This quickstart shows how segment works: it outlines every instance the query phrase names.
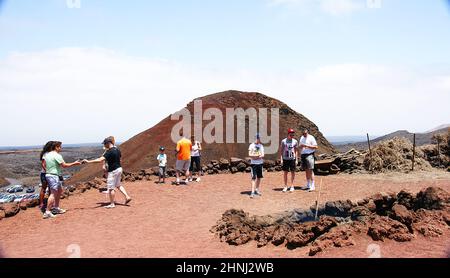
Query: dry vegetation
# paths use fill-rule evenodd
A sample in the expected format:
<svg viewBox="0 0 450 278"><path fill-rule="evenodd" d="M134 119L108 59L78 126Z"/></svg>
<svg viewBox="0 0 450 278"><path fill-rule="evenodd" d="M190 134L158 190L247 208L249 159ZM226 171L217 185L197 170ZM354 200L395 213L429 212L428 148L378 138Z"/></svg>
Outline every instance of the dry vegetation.
<svg viewBox="0 0 450 278"><path fill-rule="evenodd" d="M364 161L364 167L376 173L392 171L408 172L412 169L413 145L410 141L404 138L397 138L397 137L390 140L382 142L375 146L372 150L372 154L366 154ZM420 170L431 170L431 166L422 150L416 148L415 155L415 169Z"/></svg>

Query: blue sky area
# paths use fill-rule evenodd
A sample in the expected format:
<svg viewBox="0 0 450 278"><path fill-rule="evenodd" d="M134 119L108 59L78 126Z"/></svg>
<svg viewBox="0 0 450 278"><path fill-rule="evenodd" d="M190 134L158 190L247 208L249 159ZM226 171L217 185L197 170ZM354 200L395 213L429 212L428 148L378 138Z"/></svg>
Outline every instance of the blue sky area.
<svg viewBox="0 0 450 278"><path fill-rule="evenodd" d="M450 101L450 1L396 0L186 0L145 1L93 0L2 0L0 10L0 97L6 105L0 127L7 134L0 139L0 145L32 145L56 138L72 143L95 142L107 135L116 134L121 142L150 127L194 98L221 90L234 89L258 91L281 100L316 123L325 135L333 136L371 133L379 135L400 129L424 131L450 121L450 109L445 109ZM76 91L68 81L72 69L76 74ZM342 112L342 108L353 110L337 121L335 116ZM168 95L167 101L153 102L155 95ZM105 112L115 125L104 125ZM111 99L109 108L104 106L104 98ZM122 113L110 113L119 105ZM137 78L148 76L146 83ZM48 125L60 127L57 131ZM48 114L49 104L53 113ZM91 62L98 67L94 71Z"/></svg>

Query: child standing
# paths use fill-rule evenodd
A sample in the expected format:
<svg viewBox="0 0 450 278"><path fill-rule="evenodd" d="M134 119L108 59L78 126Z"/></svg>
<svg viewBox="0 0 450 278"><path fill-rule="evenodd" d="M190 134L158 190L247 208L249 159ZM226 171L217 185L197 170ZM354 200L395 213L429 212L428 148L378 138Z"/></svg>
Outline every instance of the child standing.
<svg viewBox="0 0 450 278"><path fill-rule="evenodd" d="M161 179L162 179L162 183L165 183L165 177L167 160L167 156L165 153L165 149L164 147L160 147L160 153L157 157L157 159L159 163L159 178L158 183L161 183Z"/></svg>
<svg viewBox="0 0 450 278"><path fill-rule="evenodd" d="M250 198L254 198L256 195L261 196L260 185L261 187L261 181L263 177L264 148L261 142L261 138L258 132L255 137L256 137L256 141L249 146L249 156L251 159L251 168L252 188Z"/></svg>

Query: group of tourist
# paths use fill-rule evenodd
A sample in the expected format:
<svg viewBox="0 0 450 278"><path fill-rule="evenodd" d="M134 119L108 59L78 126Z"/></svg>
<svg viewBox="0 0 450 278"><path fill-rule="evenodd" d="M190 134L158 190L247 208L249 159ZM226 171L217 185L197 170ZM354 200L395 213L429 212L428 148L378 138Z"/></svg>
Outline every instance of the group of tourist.
<svg viewBox="0 0 450 278"><path fill-rule="evenodd" d="M294 184L296 171L299 157L301 162L301 167L305 170L307 183L302 189L310 191L310 192L315 190L314 178L315 152L317 150L318 146L314 136L310 135L307 129L304 129L301 137L298 142L295 138L295 130L289 128L287 136L281 143L280 148L280 159L282 163L283 176L284 184L282 192L294 192L295 190ZM248 154L251 160L251 176L252 180L250 197L261 196L261 181L263 177L264 151L264 147L261 143L260 134L256 134L256 141L249 146L249 152ZM291 172L290 187L288 188L288 173Z"/></svg>
<svg viewBox="0 0 450 278"><path fill-rule="evenodd" d="M46 143L40 155L41 167L41 189L39 199L39 206L43 214L43 219L52 218L59 214L63 214L67 211L60 207L60 198L63 191L63 186L62 168L67 168L83 164L98 163L103 163L103 168L107 182L107 192L109 196L109 204L104 208L114 208L116 204L115 200L116 190L122 193L125 199L124 203L128 204L132 199L122 185L121 180L123 170L121 164L121 150L116 146L114 137L110 136L103 140L104 151L103 155L97 159L76 161L71 163L66 163L61 155L62 143L58 141L50 141ZM315 190L313 169L315 162L314 153L318 147L315 139L305 128L298 142L295 138L295 133L294 129L289 129L286 137L280 144L280 158L282 162L283 177L284 184L282 192L294 192L295 173L300 158L302 168L305 170L307 183L302 189L311 191ZM190 140L181 134L182 138L176 144L176 185L186 185L194 180L193 173L197 172L195 179L198 183L203 173L201 165L201 158L202 144L192 136ZM261 196L261 182L263 178L264 148L261 142L260 134L256 134L254 143L250 144L248 151L251 167L251 192L250 197ZM165 183L167 162L167 156L165 152L165 147L161 146L157 158L159 169L159 179L157 183ZM44 202L45 192L49 190L49 196L46 205ZM290 186L288 186L288 177L291 172ZM180 179L184 175L184 182Z"/></svg>
<svg viewBox="0 0 450 278"><path fill-rule="evenodd" d="M62 168L67 168L83 164L94 163L103 163L103 168L107 174L107 189L109 194L110 202L105 208L115 208L115 192L117 188L125 197L125 204L128 204L132 199L127 193L125 189L121 184L122 171L121 162L121 153L118 147L115 145L115 138L111 136L103 140L104 151L103 155L97 159L77 161L70 163L66 163L61 155L62 147L62 143L58 141L50 141L46 143L40 155L41 165L41 173L40 177L41 181L40 202L39 206L43 214L43 219L54 218L59 214L63 214L67 211L60 207L60 200L63 190L63 185ZM50 194L45 205L44 199L47 189Z"/></svg>
<svg viewBox="0 0 450 278"><path fill-rule="evenodd" d="M40 155L41 163L41 173L40 177L41 181L40 202L39 206L43 214L44 219L56 217L57 214L64 214L66 211L60 207L60 198L63 192L62 183L63 179L62 174L62 168L67 168L79 165L81 165L81 161L76 161L72 163L66 163L60 153L62 149L62 143L58 141L48 141L45 145ZM44 197L47 190L49 191L49 196L46 205L44 205Z"/></svg>
<svg viewBox="0 0 450 278"><path fill-rule="evenodd" d="M294 192L295 175L299 158L301 162L301 167L305 170L307 183L302 189L310 191L315 191L314 177L315 153L318 146L314 136L310 135L307 129L304 129L301 137L298 142L295 138L295 131L290 127L287 137L281 142L280 149L280 158L282 162L282 167L284 179L284 183L283 192ZM187 184L193 180L192 176L195 167L199 175L195 180L200 182L200 177L203 173L201 166L200 153L202 149L200 142L195 140L193 135L191 141L181 134L182 138L177 142L176 151L176 185ZM260 134L255 134L255 142L250 145L248 151L251 167L251 190L250 197L261 196L261 180L263 179L264 147L261 142ZM161 147L157 159L159 163L160 171L160 177L158 183L165 182L165 173L167 161L167 156L164 152L164 147ZM288 189L288 175L291 171L290 187ZM185 181L181 182L180 177L184 174L186 177Z"/></svg>
<svg viewBox="0 0 450 278"><path fill-rule="evenodd" d="M184 134L181 131L182 138L177 142L176 149L176 162L175 166L176 174L176 180L175 184L178 185L182 184L186 185L194 180L193 173L197 171L197 177L195 177L195 182L200 182L201 180L200 176L204 175L201 165L201 155L202 147L201 142L197 141L193 135L190 140L182 135ZM159 150L160 150L160 154L156 157L159 165L159 179L157 183L165 183L166 170L167 162L167 156L165 153L165 147L161 146ZM184 181L181 181L181 176L183 175L186 177Z"/></svg>

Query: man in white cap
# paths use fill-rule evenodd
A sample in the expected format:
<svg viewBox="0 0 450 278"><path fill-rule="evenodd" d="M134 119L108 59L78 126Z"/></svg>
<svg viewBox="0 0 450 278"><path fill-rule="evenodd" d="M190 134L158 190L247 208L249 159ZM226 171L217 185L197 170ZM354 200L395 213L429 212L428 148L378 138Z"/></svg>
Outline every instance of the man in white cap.
<svg viewBox="0 0 450 278"><path fill-rule="evenodd" d="M307 129L303 129L303 135L300 139L301 156L301 160L302 168L305 170L307 182L306 186L303 189L311 191L315 191L314 176L314 171L313 173L315 163L315 159L314 154L318 147L314 136L310 135Z"/></svg>

